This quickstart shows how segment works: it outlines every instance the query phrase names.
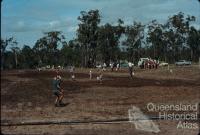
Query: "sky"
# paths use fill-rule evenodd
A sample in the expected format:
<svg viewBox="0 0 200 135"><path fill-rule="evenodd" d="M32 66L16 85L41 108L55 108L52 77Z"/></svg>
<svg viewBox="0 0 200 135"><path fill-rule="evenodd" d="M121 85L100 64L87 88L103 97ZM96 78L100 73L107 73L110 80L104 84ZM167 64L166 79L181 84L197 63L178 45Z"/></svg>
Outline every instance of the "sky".
<svg viewBox="0 0 200 135"><path fill-rule="evenodd" d="M68 41L76 37L76 30L77 30L79 21L77 19L81 11L88 11L92 9L97 9L100 11L101 19L101 24L110 23L115 24L120 17L125 23L125 25L133 24L133 21L139 21L145 24L155 19L161 23L165 23L169 16L182 12L186 15L191 15L196 17L196 21L192 24L198 29L200 29L200 2L197 0L3 0L2 4L1 15L1 37L5 39L13 36L18 41L20 49L24 45L28 45L32 47L38 39L42 37L44 32L56 30L62 31Z"/></svg>

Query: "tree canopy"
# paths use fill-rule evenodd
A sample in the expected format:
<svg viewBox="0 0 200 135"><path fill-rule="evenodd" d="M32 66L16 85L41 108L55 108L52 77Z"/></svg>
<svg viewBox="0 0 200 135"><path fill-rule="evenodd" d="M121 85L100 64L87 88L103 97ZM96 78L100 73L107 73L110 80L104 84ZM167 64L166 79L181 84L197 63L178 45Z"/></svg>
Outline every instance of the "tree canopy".
<svg viewBox="0 0 200 135"><path fill-rule="evenodd" d="M125 25L123 20L119 18L115 23L109 23L101 24L101 16L99 10L90 10L87 12L82 10L79 17L77 18L79 22L76 36L73 40L67 41L65 37L62 33L62 31L52 31L44 33L42 37L36 41L34 46L25 45L20 50L19 44L13 37L5 39L1 39L1 69L26 68L34 68L49 65L55 65L68 66L73 65L81 67L93 67L97 64L107 63L107 65L111 62L115 63L125 59L136 63L140 57L150 57L158 60L165 61L169 63L173 63L177 60L182 59L192 60L193 62L197 62L200 56L200 30L190 24L195 21L196 17L187 15L181 12L169 17L165 23L160 23L156 20L153 20L149 23L145 25L140 22L133 21L133 24ZM6 48L9 46L10 50Z"/></svg>

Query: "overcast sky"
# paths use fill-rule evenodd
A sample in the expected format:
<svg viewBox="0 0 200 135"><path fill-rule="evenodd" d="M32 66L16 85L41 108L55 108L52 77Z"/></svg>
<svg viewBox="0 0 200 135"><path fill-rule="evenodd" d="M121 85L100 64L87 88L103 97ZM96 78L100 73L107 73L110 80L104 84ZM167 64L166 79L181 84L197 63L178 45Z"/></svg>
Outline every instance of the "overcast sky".
<svg viewBox="0 0 200 135"><path fill-rule="evenodd" d="M200 3L196 0L3 0L2 4L1 27L1 34L3 38L14 36L19 43L21 48L24 44L31 46L35 44L36 40L43 36L43 32L47 31L56 30L61 30L68 40L73 39L76 35L76 31L78 22L77 18L80 14L80 11L88 11L91 9L99 9L102 18L101 23L116 23L118 18L124 20L125 24L132 24L133 21L139 21L145 24L149 22L154 19L157 19L160 23L164 23L168 17L178 13L178 12L182 12L187 15L194 15L197 19L194 24L196 28L200 29Z"/></svg>

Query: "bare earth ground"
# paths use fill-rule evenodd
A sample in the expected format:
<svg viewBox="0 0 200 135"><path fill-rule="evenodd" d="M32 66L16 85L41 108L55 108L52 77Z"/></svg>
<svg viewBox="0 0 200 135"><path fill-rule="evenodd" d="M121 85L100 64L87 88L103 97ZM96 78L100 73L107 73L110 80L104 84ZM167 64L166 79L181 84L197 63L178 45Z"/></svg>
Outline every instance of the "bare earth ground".
<svg viewBox="0 0 200 135"><path fill-rule="evenodd" d="M128 119L128 110L132 108L133 105L139 107L147 116L158 116L157 112L149 112L147 109L147 104L151 102L157 104L180 104L178 103L192 104L200 102L200 68L196 65L185 67L171 67L169 71L167 67L156 69L146 70L136 69L134 78L132 81L128 75L127 69L124 69L117 72L106 71L103 76L103 84L99 84L96 80L96 69L92 80L89 80L88 69L76 69L76 81L71 81L68 71L64 70L60 73L63 79L62 86L65 91L65 96L64 100L68 106L56 108L54 106L54 101L55 97L53 96L51 82L55 72L51 70L38 72L33 70L26 70L4 71L1 72L1 123L9 122L46 121L58 120L75 121L113 120L118 119ZM29 125L25 125L1 126L1 132L5 134L68 134L72 135L77 134L86 134L90 135L94 134L117 135L132 134L139 135L152 135L157 133L146 132L136 129L133 123L126 122L98 124L86 123L73 124ZM177 129L178 121L162 120L154 120L161 130L158 134L163 135L198 135L198 129Z"/></svg>

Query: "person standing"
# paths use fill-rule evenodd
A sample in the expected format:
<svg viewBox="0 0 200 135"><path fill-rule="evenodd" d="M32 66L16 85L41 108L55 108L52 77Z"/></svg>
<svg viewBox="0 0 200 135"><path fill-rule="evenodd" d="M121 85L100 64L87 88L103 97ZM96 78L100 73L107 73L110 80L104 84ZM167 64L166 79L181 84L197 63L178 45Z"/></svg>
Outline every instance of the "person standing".
<svg viewBox="0 0 200 135"><path fill-rule="evenodd" d="M119 69L119 63L117 63L116 67L116 71L120 70Z"/></svg>
<svg viewBox="0 0 200 135"><path fill-rule="evenodd" d="M103 71L106 71L106 63L104 63L103 66Z"/></svg>
<svg viewBox="0 0 200 135"><path fill-rule="evenodd" d="M90 77L89 77L91 81L92 77L92 69L90 69L89 74Z"/></svg>
<svg viewBox="0 0 200 135"><path fill-rule="evenodd" d="M112 72L113 72L114 64L113 62L110 63L111 71Z"/></svg>
<svg viewBox="0 0 200 135"><path fill-rule="evenodd" d="M102 84L103 78L103 72L104 71L100 70L99 78L100 80L99 79L100 84Z"/></svg>
<svg viewBox="0 0 200 135"><path fill-rule="evenodd" d="M70 70L71 78L74 82L75 80L75 73L74 75L75 67L73 66L71 66Z"/></svg>
<svg viewBox="0 0 200 135"><path fill-rule="evenodd" d="M101 69L98 70L97 81L101 84L102 84L103 78L103 70Z"/></svg>
<svg viewBox="0 0 200 135"><path fill-rule="evenodd" d="M129 69L129 73L132 80L133 78L133 73L134 75L133 71L133 67L135 65L131 62L128 63Z"/></svg>

